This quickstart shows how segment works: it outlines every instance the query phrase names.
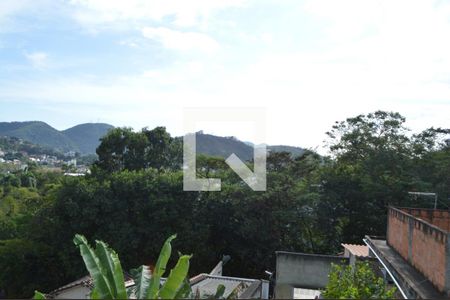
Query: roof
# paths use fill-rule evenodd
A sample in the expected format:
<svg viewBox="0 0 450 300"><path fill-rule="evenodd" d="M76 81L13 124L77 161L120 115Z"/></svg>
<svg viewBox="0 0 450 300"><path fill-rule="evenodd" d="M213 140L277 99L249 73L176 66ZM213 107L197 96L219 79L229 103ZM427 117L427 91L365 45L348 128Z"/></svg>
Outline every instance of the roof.
<svg viewBox="0 0 450 300"><path fill-rule="evenodd" d="M82 286L92 289L94 285L93 280L90 275L87 275L79 279L54 290L47 294L48 297L51 298L57 297L62 291L73 288L73 287ZM128 273L124 272L125 285L128 287L134 284L134 282L132 278Z"/></svg>
<svg viewBox="0 0 450 300"><path fill-rule="evenodd" d="M47 294L47 297L51 298L55 297L63 291L77 286L86 286L84 287L92 288L93 286L93 282L92 278L88 275L77 280L63 286L59 288L54 290Z"/></svg>
<svg viewBox="0 0 450 300"><path fill-rule="evenodd" d="M246 289L256 282L260 282L259 280L243 278L211 275L209 274L200 274L190 279L190 281L193 293L201 297L214 295L217 291L217 287L221 284L225 286L225 292L223 296L226 298L231 292L240 286L242 292L238 292L238 295L242 294Z"/></svg>
<svg viewBox="0 0 450 300"><path fill-rule="evenodd" d="M351 253L352 255L360 257L369 257L369 249L366 245L348 244L342 243L341 245Z"/></svg>

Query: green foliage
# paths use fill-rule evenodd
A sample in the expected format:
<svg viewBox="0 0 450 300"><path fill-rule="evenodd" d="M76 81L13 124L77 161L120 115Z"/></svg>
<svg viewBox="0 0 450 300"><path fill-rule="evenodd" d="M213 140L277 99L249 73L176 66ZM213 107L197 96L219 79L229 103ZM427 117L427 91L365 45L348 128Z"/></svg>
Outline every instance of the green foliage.
<svg viewBox="0 0 450 300"><path fill-rule="evenodd" d="M318 212L320 220L319 224L336 249L342 240L349 242L359 242L365 234L374 235L384 234L386 223L386 210L387 205L412 206L423 206L423 204L413 201L408 195L408 191L438 191L441 203L447 208L450 189L448 177L449 163L449 150L444 148L442 143L438 143L438 135L435 130L427 130L420 134L410 137L407 130L404 126L405 118L397 113L378 111L366 115L362 115L336 123L328 134L329 138L328 142L333 159L331 163L321 168L321 176L322 194ZM437 157L443 158L441 162Z"/></svg>
<svg viewBox="0 0 450 300"><path fill-rule="evenodd" d="M329 275L329 282L321 295L326 299L393 299L395 294L396 288L387 289L383 278L377 277L368 262L357 262L355 266L348 265L344 266L335 264L332 265L332 270Z"/></svg>
<svg viewBox="0 0 450 300"><path fill-rule="evenodd" d="M33 299L39 300L43 299L47 299L46 298L44 294L37 291L35 291L35 293L33 297Z"/></svg>
<svg viewBox="0 0 450 300"><path fill-rule="evenodd" d="M127 170L134 171L148 168L163 169L172 169L181 167L181 145L179 140L173 139L166 131L164 127L156 127L155 129L149 130L145 128L140 132L135 132L130 128L116 128L109 131L108 134L101 139L101 143L97 149L99 159L96 165L102 170L108 172L115 172L123 170Z"/></svg>
<svg viewBox="0 0 450 300"><path fill-rule="evenodd" d="M20 139L16 137L12 136L3 136L2 137L0 133L0 149L6 153L5 158L10 159L23 159L22 151L30 155L43 155L43 154L55 156L60 158L64 155L62 153L52 148L40 145L34 144L28 141Z"/></svg>
<svg viewBox="0 0 450 300"><path fill-rule="evenodd" d="M171 254L172 249L171 246L171 241L177 237L173 235L167 239L162 248L154 270L153 274L151 278L149 287L148 292L148 297L152 299L156 298L158 294L158 290L161 277L165 272L167 264Z"/></svg>
<svg viewBox="0 0 450 300"><path fill-rule="evenodd" d="M56 281L49 282L48 278L48 274L52 272L55 276L59 276L59 270L55 263L55 258L51 248L43 243L38 243L22 239L10 239L0 241L0 283L8 298L23 298L23 295L31 296L36 289L49 289Z"/></svg>
<svg viewBox="0 0 450 300"><path fill-rule="evenodd" d="M130 296L132 292L136 297L138 299L145 299L147 296L149 291L148 291L150 284L151 272L148 266L144 265L143 265L136 269L132 269L130 272L132 276L135 283L135 285L132 289L128 289L128 296Z"/></svg>
<svg viewBox="0 0 450 300"><path fill-rule="evenodd" d="M96 247L95 252L89 245L84 236L76 235L74 239L74 243L79 249L87 269L94 283L95 294L101 299L126 299L127 297L124 280L122 268L117 254L107 246L104 242L96 241Z"/></svg>
<svg viewBox="0 0 450 300"><path fill-rule="evenodd" d="M67 137L65 135L54 128L43 122L35 121L29 122L13 122L9 123L5 122L0 122L0 136L11 136L23 139L32 143L55 149L62 151L67 151L76 149L76 145Z"/></svg>

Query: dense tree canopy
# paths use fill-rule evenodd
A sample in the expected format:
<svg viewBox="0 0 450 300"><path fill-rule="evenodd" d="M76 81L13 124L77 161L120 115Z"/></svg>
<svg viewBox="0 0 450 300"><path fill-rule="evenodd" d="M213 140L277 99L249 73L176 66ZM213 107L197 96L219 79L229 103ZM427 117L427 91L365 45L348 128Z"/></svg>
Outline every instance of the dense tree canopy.
<svg viewBox="0 0 450 300"><path fill-rule="evenodd" d="M164 127L157 127L151 131L146 128L139 132L135 132L130 128L115 128L110 130L101 140L101 144L97 149L97 153L99 158L96 164L101 169L108 172L115 172L123 170L140 170L148 168L163 169L179 169L181 166L182 149L180 140L171 137Z"/></svg>

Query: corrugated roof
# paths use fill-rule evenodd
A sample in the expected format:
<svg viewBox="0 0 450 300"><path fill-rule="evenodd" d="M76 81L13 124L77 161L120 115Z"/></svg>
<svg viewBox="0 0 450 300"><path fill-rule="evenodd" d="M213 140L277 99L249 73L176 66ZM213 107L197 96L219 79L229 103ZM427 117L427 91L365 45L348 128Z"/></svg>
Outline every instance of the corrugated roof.
<svg viewBox="0 0 450 300"><path fill-rule="evenodd" d="M342 243L341 245L346 249L352 254L356 256L363 257L368 257L369 255L369 248L365 245L347 244Z"/></svg>
<svg viewBox="0 0 450 300"><path fill-rule="evenodd" d="M91 275L87 275L77 280L63 286L47 294L48 298L53 298L55 297L63 291L77 286L84 286L89 288L92 289L94 285L93 280L90 276ZM124 272L125 285L128 287L135 284L131 276L126 272Z"/></svg>
<svg viewBox="0 0 450 300"><path fill-rule="evenodd" d="M259 282L258 280L252 279L242 278L223 276L218 276L207 274L200 274L190 279L190 281L193 293L198 295L201 297L212 296L216 293L217 287L221 284L225 286L225 291L224 296L225 298L235 289L239 286L241 290L238 294L238 296L244 292L247 288L255 282Z"/></svg>

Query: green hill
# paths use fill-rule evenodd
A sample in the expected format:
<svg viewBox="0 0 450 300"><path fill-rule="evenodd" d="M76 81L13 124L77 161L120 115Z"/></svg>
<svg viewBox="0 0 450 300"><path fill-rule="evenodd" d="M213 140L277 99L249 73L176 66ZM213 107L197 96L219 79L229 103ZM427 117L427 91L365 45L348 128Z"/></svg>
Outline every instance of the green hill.
<svg viewBox="0 0 450 300"><path fill-rule="evenodd" d="M223 137L206 134L197 133L196 135L197 153L206 154L206 155L223 157L226 158L233 153L243 160L251 160L253 157L253 147L248 145L241 141L233 137Z"/></svg>
<svg viewBox="0 0 450 300"><path fill-rule="evenodd" d="M0 122L0 136L10 136L20 138L35 144L52 148L61 151L79 151L77 145L61 132L41 121L30 121L26 122Z"/></svg>
<svg viewBox="0 0 450 300"><path fill-rule="evenodd" d="M275 145L273 146L268 146L267 149L271 152L287 152L291 153L292 156L296 157L302 155L305 151L305 149L299 147L280 145Z"/></svg>
<svg viewBox="0 0 450 300"><path fill-rule="evenodd" d="M100 143L100 138L106 134L113 126L108 124L100 123L91 123L81 124L65 130L60 131L41 121L29 121L25 122L0 122L0 136L5 136L16 137L44 147L50 148L63 153L70 151L78 152L83 155L94 154L96 149ZM252 143L241 141L234 137L223 137L197 132L197 149L198 153L226 158L233 153L243 160L249 160L253 159L253 150ZM277 152L284 151L290 152L294 156L300 155L305 151L302 148L289 146L267 146L268 151L273 151Z"/></svg>
<svg viewBox="0 0 450 300"><path fill-rule="evenodd" d="M196 136L197 148L197 152L203 154L222 157L226 158L234 152L241 160L253 160L253 144L249 142L243 142L234 137L223 137L197 132ZM295 157L304 153L305 149L298 147L278 145L280 146L267 146L268 152L288 152Z"/></svg>
<svg viewBox="0 0 450 300"><path fill-rule="evenodd" d="M16 137L35 144L53 149L57 151L65 152L72 151L78 152L82 154L94 154L96 148L100 143L99 139L113 126L106 124L98 123L100 124L81 124L63 131L60 131L41 121L29 121L25 122L0 122L0 136L5 136Z"/></svg>
<svg viewBox="0 0 450 300"><path fill-rule="evenodd" d="M65 130L61 132L77 145L80 152L84 154L91 154L95 153L95 151L99 144L99 139L107 133L113 126L108 124L100 123L88 123L84 124L81 124Z"/></svg>

